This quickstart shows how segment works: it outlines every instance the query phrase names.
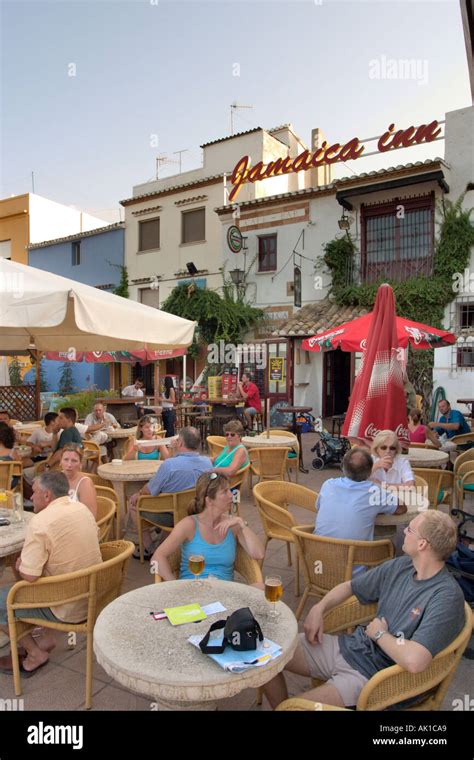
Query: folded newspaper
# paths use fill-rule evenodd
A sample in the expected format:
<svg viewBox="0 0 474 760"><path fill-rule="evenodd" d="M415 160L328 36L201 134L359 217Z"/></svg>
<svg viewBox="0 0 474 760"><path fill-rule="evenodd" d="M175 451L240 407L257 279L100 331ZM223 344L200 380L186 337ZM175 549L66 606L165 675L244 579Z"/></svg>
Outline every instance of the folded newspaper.
<svg viewBox="0 0 474 760"><path fill-rule="evenodd" d="M208 654L212 659L225 670L231 672L239 673L255 667L261 667L282 654L282 648L277 644L265 638L259 645L258 649L247 651L237 651L228 646L222 654ZM211 634L211 639L209 643L217 646L221 644L223 639L223 631L218 631ZM193 635L187 639L190 643L199 648L199 644L203 637L200 635Z"/></svg>

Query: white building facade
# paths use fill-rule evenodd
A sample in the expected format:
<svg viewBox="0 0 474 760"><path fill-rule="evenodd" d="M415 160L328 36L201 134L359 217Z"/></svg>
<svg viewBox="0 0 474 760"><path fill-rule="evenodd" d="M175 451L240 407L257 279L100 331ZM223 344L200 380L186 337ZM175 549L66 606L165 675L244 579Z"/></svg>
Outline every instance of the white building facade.
<svg viewBox="0 0 474 760"><path fill-rule="evenodd" d="M359 316L360 311L338 308L328 299L330 280L322 259L325 243L343 234L337 225L343 214L349 221L351 234L358 250L354 270L347 273L348 282L373 282L382 276L401 281L415 275L430 278L440 218L436 210L445 197L454 203L474 178L474 111L472 107L446 114L445 127L445 157L393 167L270 197L259 197L239 203L240 218L236 220L231 208L222 206L215 210L222 223L221 245L226 269L250 269L246 282L246 296L255 306L265 309L270 316L269 323L255 338L268 340L269 358L283 357L285 365L285 381L272 381L269 368L259 376L262 390L278 399L313 408L313 413L328 416L345 412L359 357L338 351L311 353L301 350L301 340L313 334L334 327ZM474 279L473 275L469 281L470 292L453 293L453 301L446 310L444 326L461 336L456 346L435 350L434 385L444 387L447 396L455 405L458 398L473 397L474 381ZM227 243L227 230L237 223L246 242L246 253L232 253ZM294 264L301 269L301 308L294 306ZM464 208L473 206L474 193L466 192ZM471 251L471 262L466 275L474 272L474 255ZM397 223L397 215L403 215L403 227Z"/></svg>

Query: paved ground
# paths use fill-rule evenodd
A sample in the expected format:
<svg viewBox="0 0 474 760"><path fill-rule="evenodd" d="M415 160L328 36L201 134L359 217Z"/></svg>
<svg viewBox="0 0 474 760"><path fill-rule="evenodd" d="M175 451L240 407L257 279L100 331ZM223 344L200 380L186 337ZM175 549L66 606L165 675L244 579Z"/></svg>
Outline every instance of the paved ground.
<svg viewBox="0 0 474 760"><path fill-rule="evenodd" d="M33 677L23 681L24 710L84 710L85 674L85 640L80 635L75 649L68 649L66 635L58 634L59 644L50 656L50 664ZM93 685L93 710L140 710L149 711L151 707L149 700L129 692L119 686L95 662ZM287 561L286 546L279 542L270 542L262 572L273 571L282 575L284 589L283 601L295 611L298 601L294 594L294 567L288 567ZM474 672L474 661L463 658L443 704L443 709L452 711L454 699L461 700L464 705L466 694L470 700L473 694ZM315 439L314 434L303 435L305 465L310 469L307 475L299 473L299 482L317 491L326 478L338 476L339 470L336 466L318 473L310 468L312 456L309 450ZM261 707L255 705L255 690L248 690L235 697L221 703L221 710L269 710L266 700ZM148 565L142 566L138 561L131 559L124 588L124 592L140 587L150 582ZM242 499L241 514L259 534L263 533L258 515L245 487ZM12 677L0 674L0 696L4 699L14 698ZM298 694L308 687L308 680L290 675L288 682L290 694ZM7 570L0 579L0 586L12 582L11 574ZM3 647L0 654L8 653L8 648ZM302 521L306 522L306 514L302 511Z"/></svg>

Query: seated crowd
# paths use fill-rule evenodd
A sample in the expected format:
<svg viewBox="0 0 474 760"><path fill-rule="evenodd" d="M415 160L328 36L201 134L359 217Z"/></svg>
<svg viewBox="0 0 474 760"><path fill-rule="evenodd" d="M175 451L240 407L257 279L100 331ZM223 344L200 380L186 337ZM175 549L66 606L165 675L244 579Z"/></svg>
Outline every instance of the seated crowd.
<svg viewBox="0 0 474 760"><path fill-rule="evenodd" d="M412 674L428 669L433 657L458 635L464 623L463 596L459 586L445 568L445 561L456 547L456 527L452 519L438 510L419 511L404 529L403 554L372 569L354 568L352 579L334 587L308 612L296 651L284 670L326 682L303 696L335 706L354 706L364 685L374 674L396 662ZM139 515L152 525L142 532L145 559L152 560L164 582L176 578L170 560L180 551L179 579L191 578L187 563L191 553L205 556L204 578L210 575L225 581L233 580L237 548L241 547L254 561L262 562L266 553L262 541L240 515L233 514L230 480L249 465L248 451L242 443L243 426L235 419L224 425L226 445L214 460L200 453L201 433L194 427L182 427L170 448L159 441L154 417L146 414L138 419L136 432L124 449L123 460L159 460L160 464L154 476L127 501L132 528L136 528ZM24 470L25 488L29 488L35 514L28 524L25 543L13 569L16 578L32 582L41 577L72 572L102 562L96 525L97 497L93 479L83 471L83 439L91 439L101 447L111 443L107 432L120 425L99 401L81 426L71 406L45 416L44 427L29 437L34 465ZM371 450L357 445L344 455L341 477L327 479L316 495L315 535L355 541L373 541L377 514L403 515L407 510L402 497L404 490L415 489L415 476L394 432L384 429L372 441ZM334 636L324 633L324 614L353 595L362 603L378 602L376 617L365 627L360 626L351 634ZM436 433L450 438L464 427L447 400L439 403L445 421L423 427L419 411L409 411L409 434L420 443L425 436L435 445L443 447ZM22 639L20 653L21 671L27 678L47 663L56 640L42 629L37 637L29 635ZM149 511L141 498L181 492L193 489L187 516L174 525L174 514ZM69 622L81 621L85 613L82 601L48 609L21 610L22 616ZM7 420L0 420L0 460L16 460L14 433ZM283 672L267 684L264 690L273 708L288 696ZM0 629L8 634L6 610L9 587L0 588ZM245 422L252 422L252 384L246 383L238 390L247 403ZM10 656L0 658L0 672L12 672ZM107 460L107 450L101 448L101 457Z"/></svg>

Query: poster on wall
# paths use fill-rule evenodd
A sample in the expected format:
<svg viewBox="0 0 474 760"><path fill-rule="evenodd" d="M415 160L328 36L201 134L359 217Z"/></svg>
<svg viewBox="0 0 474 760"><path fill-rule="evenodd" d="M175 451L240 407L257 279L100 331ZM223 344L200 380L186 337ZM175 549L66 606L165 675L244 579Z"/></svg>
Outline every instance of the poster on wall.
<svg viewBox="0 0 474 760"><path fill-rule="evenodd" d="M275 381L282 382L285 377L285 357L277 357L269 359L269 381Z"/></svg>

